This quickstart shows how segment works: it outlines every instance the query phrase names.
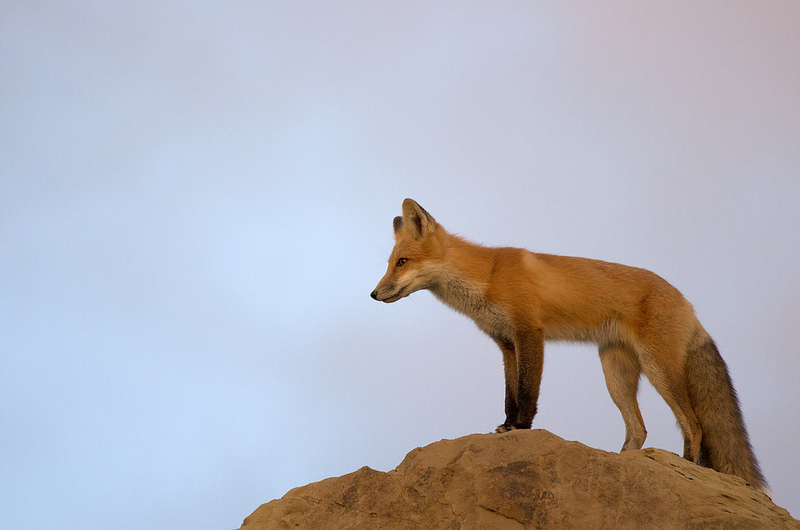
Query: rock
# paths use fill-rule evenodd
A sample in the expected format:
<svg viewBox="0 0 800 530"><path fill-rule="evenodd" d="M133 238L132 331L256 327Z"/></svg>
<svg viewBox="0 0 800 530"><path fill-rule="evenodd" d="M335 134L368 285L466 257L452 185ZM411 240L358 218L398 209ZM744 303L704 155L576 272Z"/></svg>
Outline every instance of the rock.
<svg viewBox="0 0 800 530"><path fill-rule="evenodd" d="M593 449L579 443L566 441L544 430L519 430L501 434L476 434L452 440L444 440L411 451L397 468L386 473L364 467L352 473L290 490L284 497L262 505L244 520L243 530L302 529L429 529L638 528L800 528L800 523L775 504L763 493L747 485L743 480L692 464L678 456L660 449L647 449L619 454Z"/></svg>

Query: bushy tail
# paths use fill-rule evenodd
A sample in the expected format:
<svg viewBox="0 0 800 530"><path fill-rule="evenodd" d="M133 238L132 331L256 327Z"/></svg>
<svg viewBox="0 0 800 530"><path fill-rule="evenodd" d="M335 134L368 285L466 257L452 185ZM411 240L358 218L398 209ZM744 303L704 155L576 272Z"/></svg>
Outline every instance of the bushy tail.
<svg viewBox="0 0 800 530"><path fill-rule="evenodd" d="M753 486L765 491L767 486L751 447L743 420L737 396L732 384L726 365L712 339L705 332L699 333L688 352L685 368L691 403L702 429L702 438L699 464L718 471L741 477Z"/></svg>

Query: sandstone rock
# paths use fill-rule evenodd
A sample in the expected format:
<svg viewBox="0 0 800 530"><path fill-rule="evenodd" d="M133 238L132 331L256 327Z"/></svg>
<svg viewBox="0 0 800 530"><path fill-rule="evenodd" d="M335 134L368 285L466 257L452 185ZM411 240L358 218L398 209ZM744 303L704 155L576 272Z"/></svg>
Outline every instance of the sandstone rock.
<svg viewBox="0 0 800 530"><path fill-rule="evenodd" d="M647 449L619 454L593 449L576 442L568 442L544 430L521 430L500 434L476 434L453 440L444 440L411 451L397 468L387 473L364 467L355 472L293 489L282 498L264 504L244 520L243 530L267 530L292 528L315 529L482 529L578 528L583 529L654 528L800 528L800 523L761 492L747 485L743 480L691 464L678 456L659 449Z"/></svg>

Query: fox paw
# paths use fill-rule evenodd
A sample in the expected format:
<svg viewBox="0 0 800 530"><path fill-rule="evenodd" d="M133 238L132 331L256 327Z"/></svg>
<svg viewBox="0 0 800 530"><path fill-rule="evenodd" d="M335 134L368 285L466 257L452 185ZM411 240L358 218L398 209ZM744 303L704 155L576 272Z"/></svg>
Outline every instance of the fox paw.
<svg viewBox="0 0 800 530"><path fill-rule="evenodd" d="M516 427L512 425L507 424L503 424L498 426L495 430L496 433L502 433L517 429L516 428Z"/></svg>

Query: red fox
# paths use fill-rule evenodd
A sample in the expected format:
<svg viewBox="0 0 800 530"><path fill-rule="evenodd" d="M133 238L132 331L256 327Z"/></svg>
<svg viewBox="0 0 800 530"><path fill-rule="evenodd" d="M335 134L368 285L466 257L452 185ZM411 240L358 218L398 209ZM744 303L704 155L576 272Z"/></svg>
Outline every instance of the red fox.
<svg viewBox="0 0 800 530"><path fill-rule="evenodd" d="M372 299L389 303L425 288L442 302L470 318L498 344L503 356L505 379L505 419L496 432L530 428L536 411L543 364L544 341L588 341L599 345L599 353L608 391L623 417L626 433L622 451L641 449L647 435L637 400L639 376L643 372L675 414L684 439L684 458L719 471L738 476L758 488L766 490L766 484L750 445L735 392L725 364L714 343L696 317L692 306L673 285L648 270L590 259L541 254L517 248L488 248L449 233L424 209L410 199L403 200L402 215L393 219L395 245L390 255L388 270L371 294Z"/></svg>

